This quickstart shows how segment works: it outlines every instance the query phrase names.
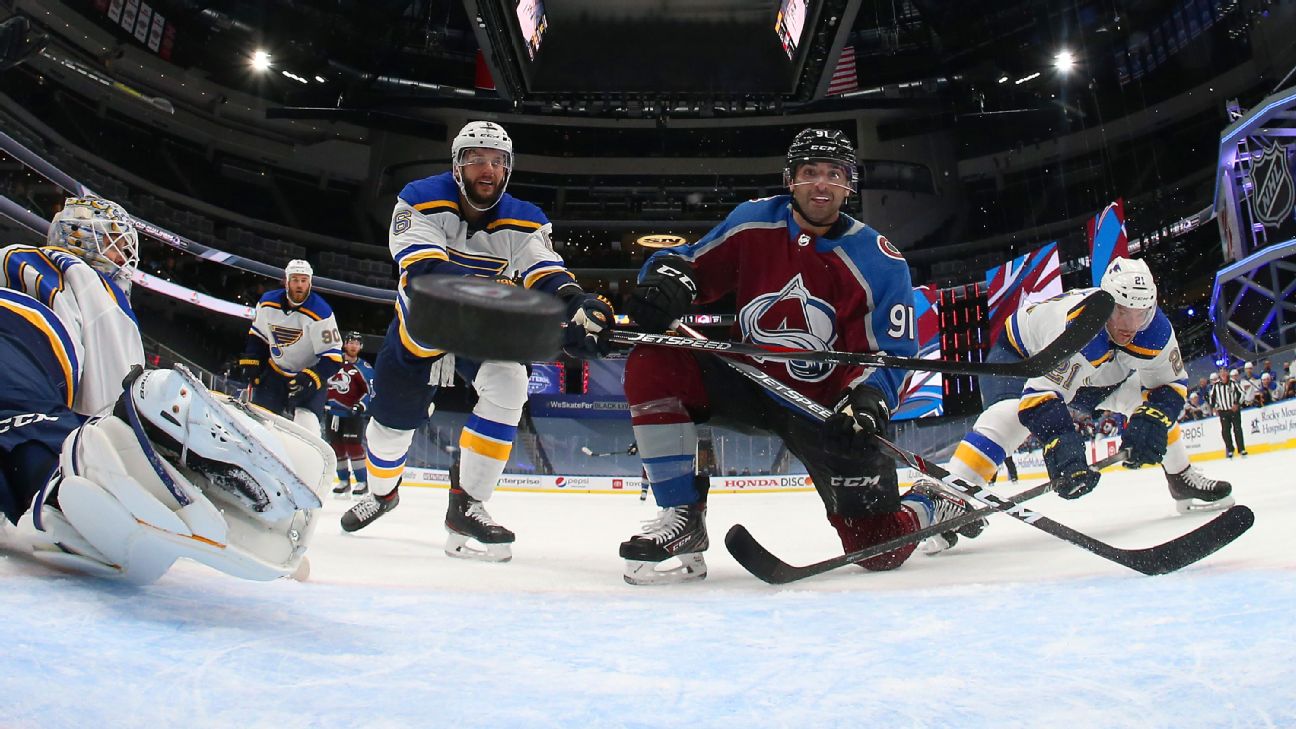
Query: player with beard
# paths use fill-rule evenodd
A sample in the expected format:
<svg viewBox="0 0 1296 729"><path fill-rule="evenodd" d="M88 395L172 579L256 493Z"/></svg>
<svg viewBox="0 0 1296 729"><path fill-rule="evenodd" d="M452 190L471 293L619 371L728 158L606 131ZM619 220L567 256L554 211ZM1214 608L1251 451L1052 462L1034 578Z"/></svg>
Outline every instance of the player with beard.
<svg viewBox="0 0 1296 729"><path fill-rule="evenodd" d="M416 428L430 417L438 387L451 385L456 373L474 387L479 398L459 438L459 461L451 468L445 551L448 556L496 561L509 561L514 534L494 520L484 507L507 463L527 396L528 379L524 365L516 362L470 361L439 350L411 334L406 323L410 303L406 288L413 279L425 275L476 276L499 279L555 295L567 302L571 322L565 329L564 351L574 357L592 357L606 352L613 312L605 301L582 290L554 250L550 239L552 226L539 207L504 193L514 166L512 141L503 128L493 122L477 121L464 125L451 144L451 171L409 183L398 195L389 234L390 249L400 272L395 319L390 324L376 363L374 396L365 433L369 494L342 517L342 529L351 532L365 527L398 504L398 486ZM483 548L467 545L470 538Z"/></svg>
<svg viewBox="0 0 1296 729"><path fill-rule="evenodd" d="M307 260L293 259L284 268L284 287L269 291L258 301L253 322L249 329L245 350L237 361L235 377L253 386L252 402L293 421L310 431L319 434L327 396L326 382L342 365L341 338L331 306L317 293L312 290L313 270Z"/></svg>
<svg viewBox="0 0 1296 729"><path fill-rule="evenodd" d="M777 434L807 468L846 553L856 551L963 513L968 507L921 482L901 497L894 462L869 435L886 433L904 372L828 363L755 359L756 367L836 411L826 423L814 422L791 410L712 355L641 345L630 353L623 381L636 441L660 514L620 547L627 582L638 585L677 582L705 578L703 551L707 549L705 480L695 479L698 423L710 422ZM660 252L646 261L626 311L645 332L664 332L695 303L708 303L733 294L738 313L733 339L757 344L914 356L917 350L912 289L906 260L883 235L840 210L857 188L856 154L852 143L841 131L811 128L799 132L788 151L784 176L789 194L743 203L696 243ZM891 570L905 561L915 548L909 545L861 563L868 570ZM680 565L661 568L674 557Z"/></svg>

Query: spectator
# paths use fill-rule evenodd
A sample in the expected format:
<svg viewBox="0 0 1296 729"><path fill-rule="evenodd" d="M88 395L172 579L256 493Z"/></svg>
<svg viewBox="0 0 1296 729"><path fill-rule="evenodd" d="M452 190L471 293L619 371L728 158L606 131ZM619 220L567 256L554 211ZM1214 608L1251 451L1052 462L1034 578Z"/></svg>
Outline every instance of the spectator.
<svg viewBox="0 0 1296 729"><path fill-rule="evenodd" d="M1203 419L1208 415L1207 406L1204 404L1200 395L1196 390L1190 393L1188 401L1185 405L1180 418L1180 422L1185 422Z"/></svg>
<svg viewBox="0 0 1296 729"><path fill-rule="evenodd" d="M1194 391L1198 393L1203 401L1208 400L1211 384L1217 379L1212 372L1212 377L1209 381L1207 377L1200 377L1198 384Z"/></svg>
<svg viewBox="0 0 1296 729"><path fill-rule="evenodd" d="M1273 369L1272 360L1267 359L1262 362L1263 367L1260 373L1261 378L1266 374L1276 381L1277 377Z"/></svg>
<svg viewBox="0 0 1296 729"><path fill-rule="evenodd" d="M1279 393L1278 386L1269 372L1263 372L1260 377L1260 382L1258 390L1256 404L1259 405L1267 405L1279 399Z"/></svg>
<svg viewBox="0 0 1296 729"><path fill-rule="evenodd" d="M1258 383L1252 381L1248 378L1240 373L1238 369L1234 368L1228 372L1228 381L1221 375L1221 383L1228 382L1232 382L1240 388L1240 408L1246 408L1255 406L1256 398L1258 394Z"/></svg>

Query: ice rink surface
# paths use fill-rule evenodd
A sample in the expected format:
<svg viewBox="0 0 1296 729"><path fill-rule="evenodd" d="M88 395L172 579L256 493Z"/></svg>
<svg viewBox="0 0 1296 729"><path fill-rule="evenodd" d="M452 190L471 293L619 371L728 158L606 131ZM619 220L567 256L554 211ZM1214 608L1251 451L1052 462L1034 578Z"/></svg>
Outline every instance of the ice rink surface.
<svg viewBox="0 0 1296 729"><path fill-rule="evenodd" d="M760 582L737 566L720 543L731 523L742 522L776 554L793 563L816 562L841 551L814 493L713 495L710 506L710 575L703 583L635 588L623 583L616 546L656 511L632 496L500 493L489 503L493 515L519 535L509 564L466 563L443 555L445 490L405 488L399 508L357 535L343 535L336 523L347 503L330 500L310 552L309 582L249 583L183 562L152 586L140 588L61 574L14 555L0 556L0 727L494 727L1293 727L1296 717L1296 450L1198 464L1208 474L1234 482L1236 498L1256 511L1256 525L1238 541L1202 562L1168 576L1144 577L999 514L980 538L934 558L916 554L899 571L872 574L850 567L778 589ZM1177 516L1159 469L1108 473L1094 493L1074 503L1041 496L1031 506L1061 522L1122 547L1145 547L1189 530L1212 515Z"/></svg>

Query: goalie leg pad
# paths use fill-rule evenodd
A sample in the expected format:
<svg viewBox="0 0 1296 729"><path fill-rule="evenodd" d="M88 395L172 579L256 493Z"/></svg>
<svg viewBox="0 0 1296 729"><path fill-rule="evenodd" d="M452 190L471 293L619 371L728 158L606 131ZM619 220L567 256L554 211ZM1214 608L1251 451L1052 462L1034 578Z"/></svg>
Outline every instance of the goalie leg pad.
<svg viewBox="0 0 1296 729"><path fill-rule="evenodd" d="M141 524L123 504L108 491L88 479L76 476L65 477L59 488L60 510L70 526L120 570L121 577L135 584L149 584L161 577L180 556L175 549L153 537L152 530Z"/></svg>

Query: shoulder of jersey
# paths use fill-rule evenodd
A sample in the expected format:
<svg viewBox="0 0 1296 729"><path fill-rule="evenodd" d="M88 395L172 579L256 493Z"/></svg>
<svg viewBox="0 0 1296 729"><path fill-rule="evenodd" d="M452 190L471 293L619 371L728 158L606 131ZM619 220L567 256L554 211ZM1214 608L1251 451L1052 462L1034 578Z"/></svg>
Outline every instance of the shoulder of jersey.
<svg viewBox="0 0 1296 729"><path fill-rule="evenodd" d="M489 227L503 226L536 229L550 222L548 218L539 207L532 203L518 199L505 192L498 204L497 218Z"/></svg>
<svg viewBox="0 0 1296 729"><path fill-rule="evenodd" d="M286 296L286 290L282 288L267 291L258 301L257 306L268 305L282 307L285 302Z"/></svg>
<svg viewBox="0 0 1296 729"><path fill-rule="evenodd" d="M1135 335L1127 348L1137 354L1155 358L1167 345L1173 333L1173 327L1162 310L1158 307L1151 323Z"/></svg>
<svg viewBox="0 0 1296 729"><path fill-rule="evenodd" d="M451 172L446 172L441 174L413 181L407 184L399 194L399 198L422 213L429 214L440 212L451 212L458 213L458 204L459 190Z"/></svg>
<svg viewBox="0 0 1296 729"><path fill-rule="evenodd" d="M762 198L745 201L737 205L726 218L731 225L753 222L775 223L787 221L789 196L785 195L778 195Z"/></svg>
<svg viewBox="0 0 1296 729"><path fill-rule="evenodd" d="M322 296L312 291L303 305L299 309L312 313L320 320L325 319L333 315L332 308Z"/></svg>
<svg viewBox="0 0 1296 729"><path fill-rule="evenodd" d="M869 226L846 215L849 222L848 232L838 239L840 245L846 248L852 257L866 261L871 265L887 265L908 267L907 262L902 253L882 234Z"/></svg>

